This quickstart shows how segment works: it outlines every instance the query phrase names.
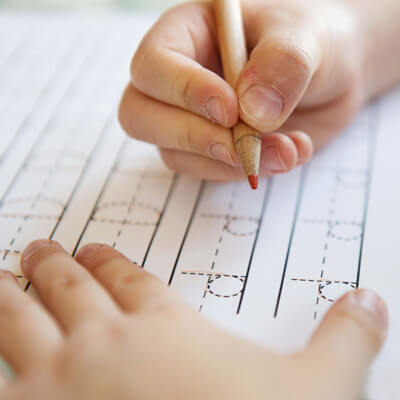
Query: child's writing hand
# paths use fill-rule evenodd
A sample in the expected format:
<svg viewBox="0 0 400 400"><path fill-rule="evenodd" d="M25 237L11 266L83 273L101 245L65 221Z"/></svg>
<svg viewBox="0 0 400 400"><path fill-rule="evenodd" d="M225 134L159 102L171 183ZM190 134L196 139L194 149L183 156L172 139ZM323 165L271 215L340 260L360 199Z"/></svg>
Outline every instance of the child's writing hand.
<svg viewBox="0 0 400 400"><path fill-rule="evenodd" d="M171 291L155 278L136 266L110 246L88 245L82 249L74 260L56 243L44 240L32 243L22 255L22 269L32 283L43 303L44 307L22 292L11 273L0 272L0 351L16 372L16 382L1 381L0 397L5 400L37 399L44 400L122 400L143 399L152 400L211 399L251 400L260 399L358 400L368 367L382 344L387 324L386 310L380 299L369 291L354 291L344 297L330 310L305 351L294 355L279 355L228 334L210 323L175 297Z"/></svg>
<svg viewBox="0 0 400 400"><path fill-rule="evenodd" d="M216 41L216 29L211 4L207 2L180 5L164 14L145 37L134 56L131 66L132 80L125 92L120 109L120 122L130 136L156 144L166 164L172 169L199 177L224 180L241 179L244 175L233 146L230 128L235 124L239 116L250 125L264 133L262 156L261 174L266 175L287 171L309 159L312 153L312 142L318 148L344 127L362 104L360 65L361 61L357 27L351 9L338 2L329 1L275 0L266 1L246 0L242 4L250 58L239 79L236 92L223 80Z"/></svg>

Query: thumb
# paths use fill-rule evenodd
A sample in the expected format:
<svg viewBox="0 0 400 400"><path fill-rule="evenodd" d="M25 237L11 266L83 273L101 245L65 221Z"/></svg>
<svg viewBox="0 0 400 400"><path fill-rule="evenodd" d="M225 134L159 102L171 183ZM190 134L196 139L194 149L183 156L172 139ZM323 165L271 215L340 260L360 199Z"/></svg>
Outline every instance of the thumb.
<svg viewBox="0 0 400 400"><path fill-rule="evenodd" d="M318 25L309 21L309 17L296 14L291 17L289 13L275 13L268 11L260 11L257 15L249 16L246 22L251 25L249 43L250 47L254 45L248 62L245 66L238 80L236 89L240 105L240 115L243 120L261 132L269 132L277 129L284 123L302 98L321 62L324 39L324 35Z"/></svg>
<svg viewBox="0 0 400 400"><path fill-rule="evenodd" d="M328 371L329 385L335 388L335 395L342 399L355 398L360 394L370 365L379 351L385 339L388 325L388 315L386 307L382 299L372 292L367 290L354 290L343 296L328 312L312 338L306 353L309 357L318 359L321 370Z"/></svg>

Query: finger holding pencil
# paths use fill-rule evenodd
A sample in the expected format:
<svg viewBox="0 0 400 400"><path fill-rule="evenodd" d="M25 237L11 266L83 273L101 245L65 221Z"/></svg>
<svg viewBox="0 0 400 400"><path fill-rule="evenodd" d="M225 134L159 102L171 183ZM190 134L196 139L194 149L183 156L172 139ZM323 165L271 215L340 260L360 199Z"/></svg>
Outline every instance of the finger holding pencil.
<svg viewBox="0 0 400 400"><path fill-rule="evenodd" d="M263 2L252 0L220 2L209 1L182 4L166 12L144 37L133 58L131 65L131 81L126 90L120 106L120 122L130 136L155 144L159 148L162 159L170 169L199 178L215 180L242 180L247 174L255 187L257 175L264 177L286 172L308 161L312 153L313 144L325 141L325 132L335 129L338 121L341 125L347 120L336 118L331 122L328 107L318 105L321 85L314 85L311 79L329 76L318 69L322 57L315 52L316 35L307 20L300 23L297 19L300 14L296 11L289 20L282 10L287 6L275 0ZM283 108L279 107L273 98L263 95L263 89L273 88L283 96ZM303 53L310 55L312 71L308 73L305 67ZM235 8L227 24L226 18L219 22L218 17ZM327 101L329 108L340 106L329 94ZM244 14L241 21L240 5ZM221 13L216 12L216 7L221 7ZM300 10L308 10L299 4ZM249 55L247 62L246 43ZM329 60L329 71L333 64ZM273 117L280 112L278 119Z"/></svg>
<svg viewBox="0 0 400 400"><path fill-rule="evenodd" d="M235 89L240 74L248 59L240 0L213 0L213 5L215 14L219 49L225 80ZM234 144L252 189L257 189L260 163L261 145L262 142L260 133L239 120L233 128L233 136Z"/></svg>

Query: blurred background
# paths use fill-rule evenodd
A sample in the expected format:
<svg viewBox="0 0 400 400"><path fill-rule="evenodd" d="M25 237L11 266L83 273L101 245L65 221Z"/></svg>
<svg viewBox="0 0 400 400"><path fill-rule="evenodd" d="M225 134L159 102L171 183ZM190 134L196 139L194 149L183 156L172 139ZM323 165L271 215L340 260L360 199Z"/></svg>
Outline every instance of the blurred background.
<svg viewBox="0 0 400 400"><path fill-rule="evenodd" d="M60 9L93 8L98 8L102 9L107 8L130 8L163 10L175 4L183 2L183 0L0 0L0 7L3 7L15 9Z"/></svg>

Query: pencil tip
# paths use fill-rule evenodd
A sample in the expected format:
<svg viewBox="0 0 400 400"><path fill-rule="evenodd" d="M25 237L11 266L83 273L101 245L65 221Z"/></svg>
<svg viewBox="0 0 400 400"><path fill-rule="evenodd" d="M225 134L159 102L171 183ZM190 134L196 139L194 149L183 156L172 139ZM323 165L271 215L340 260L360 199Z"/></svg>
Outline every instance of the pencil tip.
<svg viewBox="0 0 400 400"><path fill-rule="evenodd" d="M251 187L253 190L257 189L258 185L258 176L256 175L249 175L248 178L249 183Z"/></svg>

